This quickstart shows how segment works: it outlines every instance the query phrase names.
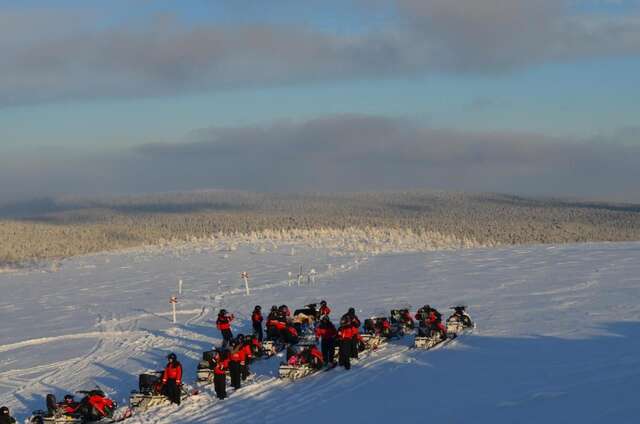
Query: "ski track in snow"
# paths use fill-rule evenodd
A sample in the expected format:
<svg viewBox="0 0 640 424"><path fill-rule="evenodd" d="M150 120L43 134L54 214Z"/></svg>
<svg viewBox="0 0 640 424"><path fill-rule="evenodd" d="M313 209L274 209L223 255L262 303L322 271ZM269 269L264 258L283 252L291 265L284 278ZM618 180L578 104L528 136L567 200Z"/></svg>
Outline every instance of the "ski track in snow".
<svg viewBox="0 0 640 424"><path fill-rule="evenodd" d="M597 422L603 419L631 423L640 410L633 396L640 388L640 324L640 243L605 243L395 254L366 257L352 255L332 256L328 251L295 245L295 256L288 245L263 250L247 244L223 253L216 247L91 255L63 261L58 272L0 273L0 285L5 289L0 310L0 321L11 324L0 328L0 404L8 404L21 420L43 405L46 392L59 395L98 384L122 404L141 372L163 368L167 352L175 351L184 365L186 382L192 382L201 352L221 342L213 320L220 307L235 313L234 333L250 331L249 315L254 305L288 304L292 309L323 298L328 299L334 320L352 305L363 319L402 306L434 305L444 313L448 305L466 303L479 327L474 333L426 352L411 348L412 336L392 342L358 360L349 372L338 368L293 382L276 379L279 357L255 363L253 381L220 403L209 387L179 406L160 407L131 417L129 423L266 423L286 421L326 422L327 412L352 423L398 420L413 422L424 415L423 406L429 405L429 418L446 422L468 422L468 416L494 422ZM178 324L172 325L168 297L177 294L177 279L184 280L184 294L178 298ZM305 273L315 268L315 282L299 285L295 279L301 264ZM447 399L458 392L467 399L463 413ZM246 297L240 271L250 272L251 295ZM595 395L604 384L610 395ZM355 412L340 405L357 404Z"/></svg>

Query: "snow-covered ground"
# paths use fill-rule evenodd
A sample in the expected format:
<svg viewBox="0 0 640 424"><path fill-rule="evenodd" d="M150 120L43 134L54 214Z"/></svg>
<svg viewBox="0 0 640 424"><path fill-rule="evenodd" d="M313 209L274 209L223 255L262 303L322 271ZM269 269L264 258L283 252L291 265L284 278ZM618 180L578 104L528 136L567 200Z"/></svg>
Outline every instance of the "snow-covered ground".
<svg viewBox="0 0 640 424"><path fill-rule="evenodd" d="M234 332L250 332L249 316L254 305L288 304L292 308L325 298L338 316L354 305L362 318L408 304L414 309L428 302L442 310L455 303L466 303L479 328L474 333L436 351L410 350L411 338L394 342L358 361L349 372L339 368L294 383L275 379L279 358L259 362L254 368L258 379L219 403L208 390L178 406L160 408L132 418L130 423L268 423L275 422L334 423L419 422L437 420L448 423L485 422L518 423L557 422L640 423L640 305L640 243L521 247L380 255L332 255L326 250L293 246L245 245L227 253L214 246L95 255L65 260L58 271L38 270L0 274L0 404L9 406L21 421L43 405L46 392L63 393L99 385L120 403L136 385L139 372L163 368L167 352L176 351L185 368L188 382L193 382L200 353L221 341L213 323L216 311L223 307L236 314ZM178 324L172 325L168 300L177 291L177 279L184 280L184 294L178 298ZM288 272L297 275L301 264L304 272L316 269L315 282L299 285L288 282ZM251 296L244 295L241 271L250 272Z"/></svg>

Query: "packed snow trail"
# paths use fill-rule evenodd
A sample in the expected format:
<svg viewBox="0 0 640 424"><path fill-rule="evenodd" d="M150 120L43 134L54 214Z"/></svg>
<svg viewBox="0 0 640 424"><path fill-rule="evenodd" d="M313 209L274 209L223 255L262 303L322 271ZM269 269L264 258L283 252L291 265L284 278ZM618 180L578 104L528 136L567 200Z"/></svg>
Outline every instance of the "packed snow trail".
<svg viewBox="0 0 640 424"><path fill-rule="evenodd" d="M221 306L237 315L233 334L250 331L249 315L254 305L287 304L293 308L322 299L328 300L334 321L352 305L360 317L384 314L399 306L431 304L447 314L446 306L465 303L479 328L474 333L439 349L424 351L409 349L410 339L394 342L360 361L348 372L340 368L293 382L276 380L278 359L260 362L254 368L260 380L218 403L208 391L177 407L164 408L131 418L131 423L299 422L326 423L327 417L355 423L428 419L451 423L475 420L501 422L636 422L640 409L635 399L640 383L640 243L521 247L372 256L368 258L330 255L327 251L298 247L294 256L287 245L263 252L250 245L231 252L202 248L88 256L64 261L59 272L28 272L0 275L4 295L0 303L0 328L0 404L8 404L22 420L33 409L42 408L46 391L58 394L99 384L120 403L137 384L137 373L164 367L166 353L175 350L184 366L187 381L193 381L200 353L221 342L212 320ZM177 279L183 278L185 294L180 298L178 324L171 325L168 298L177 291ZM300 266L318 271L314 285L289 285L288 272L296 275ZM246 270L251 275L252 295L246 298L239 274Z"/></svg>

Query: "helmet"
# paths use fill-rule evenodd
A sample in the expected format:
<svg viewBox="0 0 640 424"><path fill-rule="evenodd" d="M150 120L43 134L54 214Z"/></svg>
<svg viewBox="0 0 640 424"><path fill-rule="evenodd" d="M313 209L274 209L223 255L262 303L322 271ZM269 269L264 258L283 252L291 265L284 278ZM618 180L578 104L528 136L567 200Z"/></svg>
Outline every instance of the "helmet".
<svg viewBox="0 0 640 424"><path fill-rule="evenodd" d="M430 305L427 304L423 306L423 308L426 312L427 311L431 309Z"/></svg>
<svg viewBox="0 0 640 424"><path fill-rule="evenodd" d="M6 415L7 417L9 414L9 408L5 406L4 406L0 408L0 416Z"/></svg>
<svg viewBox="0 0 640 424"><path fill-rule="evenodd" d="M226 309L221 309L219 313L221 315L226 315L227 313Z"/></svg>
<svg viewBox="0 0 640 424"><path fill-rule="evenodd" d="M74 400L74 396L70 394L68 394L64 396L64 402L73 402Z"/></svg>
<svg viewBox="0 0 640 424"><path fill-rule="evenodd" d="M355 315L355 309L352 307L348 309L348 314L353 315Z"/></svg>
<svg viewBox="0 0 640 424"><path fill-rule="evenodd" d="M177 361L177 357L175 353L169 353L171 354L167 355L167 359L170 360Z"/></svg>
<svg viewBox="0 0 640 424"><path fill-rule="evenodd" d="M279 308L275 305L272 305L271 310L272 311L277 311L278 309Z"/></svg>
<svg viewBox="0 0 640 424"><path fill-rule="evenodd" d="M320 305L323 306L327 306L327 304L326 300L321 300Z"/></svg>
<svg viewBox="0 0 640 424"><path fill-rule="evenodd" d="M322 322L326 323L330 321L329 316L325 315L321 318L321 322Z"/></svg>
<svg viewBox="0 0 640 424"><path fill-rule="evenodd" d="M261 306L260 305L256 305L254 309L255 310L261 311L259 310L261 310Z"/></svg>

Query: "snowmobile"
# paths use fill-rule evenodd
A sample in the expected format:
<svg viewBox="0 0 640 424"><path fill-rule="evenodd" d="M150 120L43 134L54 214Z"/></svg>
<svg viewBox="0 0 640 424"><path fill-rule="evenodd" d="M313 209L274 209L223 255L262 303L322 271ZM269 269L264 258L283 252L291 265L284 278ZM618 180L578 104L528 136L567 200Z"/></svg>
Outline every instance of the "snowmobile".
<svg viewBox="0 0 640 424"><path fill-rule="evenodd" d="M377 348L388 340L388 339L397 335L399 330L397 329L393 329L389 321L386 317L373 317L364 320L364 331L361 335L362 341L364 344L364 348L372 350Z"/></svg>
<svg viewBox="0 0 640 424"><path fill-rule="evenodd" d="M34 412L29 422L35 424L81 424L97 422L106 419L113 419L114 412L117 407L116 402L108 398L102 390L98 388L88 391L77 391L84 396L73 413L66 412L62 404L56 402L56 397L52 394L47 394L46 399L47 411L39 410Z"/></svg>
<svg viewBox="0 0 640 424"><path fill-rule="evenodd" d="M163 385L160 379L164 371L157 371L153 372L149 372L139 375L139 381L138 390L132 390L130 395L129 402L130 408L145 411L152 407L162 405L168 405L171 401L162 393ZM184 399L192 394L196 394L198 391L189 392L183 384L181 387L181 398Z"/></svg>
<svg viewBox="0 0 640 424"><path fill-rule="evenodd" d="M458 335L466 330L471 329L476 327L470 316L466 311L466 306L461 305L451 307L450 309L454 310L453 314L447 319L446 324L448 333L454 335Z"/></svg>
<svg viewBox="0 0 640 424"><path fill-rule="evenodd" d="M426 324L418 326L418 333L415 338L414 345L415 348L426 349L430 349L443 342L449 337L436 327Z"/></svg>
<svg viewBox="0 0 640 424"><path fill-rule="evenodd" d="M198 363L196 373L196 381L200 383L213 383L214 372L213 371L216 365L215 357L218 352L217 348L213 350L203 352L202 360ZM142 385L140 385L140 391L142 391Z"/></svg>
<svg viewBox="0 0 640 424"><path fill-rule="evenodd" d="M397 332L401 332L403 334L407 333L414 329L415 325L408 308L401 309L394 309L390 311L390 321L391 325Z"/></svg>
<svg viewBox="0 0 640 424"><path fill-rule="evenodd" d="M302 342L307 342L312 343L315 339L313 332L316 323L319 318L319 311L317 308L317 304L313 303L314 304L309 304L304 308L294 310L293 319L293 324L299 335Z"/></svg>
<svg viewBox="0 0 640 424"><path fill-rule="evenodd" d="M322 361L318 362L311 353L311 349L314 348L317 350L316 344L301 344L294 346L290 346L287 351L287 362L281 362L279 369L279 378L296 380L317 372L322 369Z"/></svg>

